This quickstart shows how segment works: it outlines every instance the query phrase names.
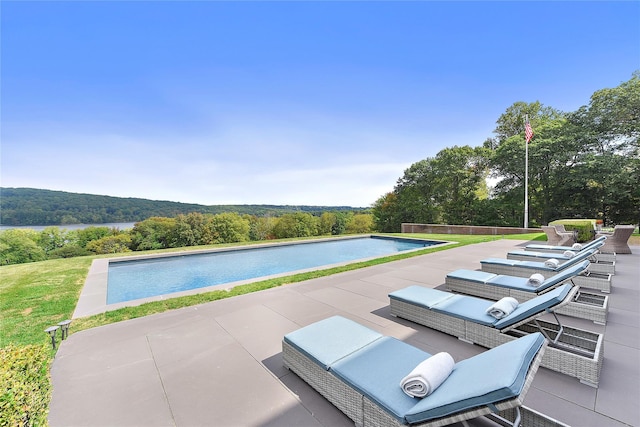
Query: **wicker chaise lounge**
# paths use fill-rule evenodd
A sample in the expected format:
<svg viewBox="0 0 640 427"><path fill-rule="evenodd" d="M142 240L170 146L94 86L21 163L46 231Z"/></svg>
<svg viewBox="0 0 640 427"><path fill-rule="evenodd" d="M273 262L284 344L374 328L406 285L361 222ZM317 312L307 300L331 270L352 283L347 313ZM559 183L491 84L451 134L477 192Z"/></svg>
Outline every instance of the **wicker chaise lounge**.
<svg viewBox="0 0 640 427"><path fill-rule="evenodd" d="M597 238L583 245L580 245L580 250L573 246L559 246L544 244L530 244L525 247L525 251L529 251L542 253L561 254L568 250L578 253L588 249L603 242L607 239L607 236L598 236ZM599 251L593 255L600 262L615 262L616 258L615 253L603 253Z"/></svg>
<svg viewBox="0 0 640 427"><path fill-rule="evenodd" d="M598 249L592 248L578 254L569 260L562 262L556 267L547 266L544 262L515 260L500 258L489 258L480 261L482 271L503 275L507 275L523 277L529 277L533 274L538 273L543 275L546 279L572 266L590 258ZM608 293L611 291L611 274L598 273L587 271L586 273L574 277L573 282L579 286L591 289L596 289Z"/></svg>
<svg viewBox="0 0 640 427"><path fill-rule="evenodd" d="M492 348L530 333L541 332L549 339L550 343L541 365L553 370L577 378L582 382L597 388L604 354L604 342L601 334L562 325L554 311L572 301L579 290L578 286L565 284L544 294L519 304L511 314L499 320L485 313L494 302L470 296L451 293L419 286L411 286L389 294L391 314L446 333L457 337L462 340ZM554 315L555 323L538 319L546 313Z"/></svg>
<svg viewBox="0 0 640 427"><path fill-rule="evenodd" d="M510 251L507 254L507 259L543 262L551 258L557 259L560 262L565 262L578 255L595 248L597 250L588 258L591 263L588 269L590 272L602 274L615 274L615 260L612 261L598 258L598 249L605 244L604 239L589 245L587 249L582 249L578 251L567 250L565 251L551 254L547 252L540 252L528 250Z"/></svg>
<svg viewBox="0 0 640 427"><path fill-rule="evenodd" d="M420 399L405 394L400 385L401 380L419 364L432 355L394 338L385 336L343 317L335 316L317 322L285 335L282 344L284 365L300 377L355 422L355 426L441 426L486 415L495 417L494 412L499 412L502 420L521 421L523 426L551 426L559 423L521 406L548 344L541 333L532 334L457 363L445 381L429 395Z"/></svg>
<svg viewBox="0 0 640 427"><path fill-rule="evenodd" d="M600 232L596 234L596 237L606 236L607 240L601 251L605 253L632 254L632 252L628 244L628 240L635 229L635 225L615 225L613 233Z"/></svg>
<svg viewBox="0 0 640 427"><path fill-rule="evenodd" d="M543 281L539 286L531 286L528 278L508 275L499 275L481 271L461 269L448 273L445 279L445 285L449 290L492 300L498 300L504 297L514 297L520 302L526 301L551 290L566 282L570 282L578 275L586 271L590 261L585 260L572 266ZM599 324L605 324L608 312L608 296L581 290L577 295L575 299L566 305L555 310L556 313L589 320Z"/></svg>

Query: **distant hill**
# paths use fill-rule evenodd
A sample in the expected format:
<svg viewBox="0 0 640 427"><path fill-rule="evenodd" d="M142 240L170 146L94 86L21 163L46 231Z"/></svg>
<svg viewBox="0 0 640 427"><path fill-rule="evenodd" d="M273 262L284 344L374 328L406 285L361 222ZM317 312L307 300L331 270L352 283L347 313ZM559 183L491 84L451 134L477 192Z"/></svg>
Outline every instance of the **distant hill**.
<svg viewBox="0 0 640 427"><path fill-rule="evenodd" d="M216 214L226 212L233 212L258 216L275 215L299 211L317 214L328 211L363 211L364 209L345 206L299 206L277 205L214 205L210 206L166 201L159 201L137 198L125 198L28 188L8 188L0 187L0 225L13 226L91 224L126 222L138 222L153 216L168 217L195 212Z"/></svg>

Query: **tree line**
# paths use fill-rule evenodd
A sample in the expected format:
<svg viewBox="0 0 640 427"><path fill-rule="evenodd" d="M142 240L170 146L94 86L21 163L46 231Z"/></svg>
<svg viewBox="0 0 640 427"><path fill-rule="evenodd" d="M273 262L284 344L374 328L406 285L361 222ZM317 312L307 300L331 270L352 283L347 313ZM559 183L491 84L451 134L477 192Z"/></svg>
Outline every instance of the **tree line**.
<svg viewBox="0 0 640 427"><path fill-rule="evenodd" d="M313 236L367 233L374 230L373 215L366 213L360 213L349 211L328 211L316 216L306 212L287 213L280 216L258 216L228 212L217 214L194 212L173 217L151 217L136 223L132 229L123 230L101 226L93 226L76 230L68 230L55 226L46 227L43 231L17 228L0 231L0 265L6 265L87 255L104 254L205 245Z"/></svg>
<svg viewBox="0 0 640 427"><path fill-rule="evenodd" d="M528 145L528 182L529 226L545 225L556 219L585 218L602 220L605 225L640 223L640 72L636 71L629 80L616 87L599 90L592 95L588 104L572 112L563 112L536 102L515 102L498 119L494 134L478 147L456 146L442 150L434 157L421 160L411 165L398 180L393 190L382 196L373 204L372 210L378 232L398 232L402 222L471 225L506 226L522 226L524 215L525 148L525 116L529 119L535 135ZM492 189L487 184L487 177L498 181Z"/></svg>
<svg viewBox="0 0 640 427"><path fill-rule="evenodd" d="M96 224L140 221L153 216L175 217L180 214L188 214L194 212L213 214L228 212L260 216L272 215L276 216L293 212L305 212L315 215L319 215L326 211L361 211L365 209L343 206L328 207L320 206L256 205L204 205L152 200L137 198L127 198L28 188L0 188L0 224L10 226L34 226L84 224Z"/></svg>

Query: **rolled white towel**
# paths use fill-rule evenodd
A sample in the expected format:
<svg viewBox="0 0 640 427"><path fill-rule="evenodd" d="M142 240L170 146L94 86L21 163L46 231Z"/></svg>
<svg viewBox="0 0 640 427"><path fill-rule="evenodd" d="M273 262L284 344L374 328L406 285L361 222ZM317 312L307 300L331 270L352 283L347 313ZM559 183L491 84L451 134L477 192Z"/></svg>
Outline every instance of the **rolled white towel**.
<svg viewBox="0 0 640 427"><path fill-rule="evenodd" d="M553 259L553 258L545 261L544 265L547 267L553 268L557 268L559 264L559 262L557 259Z"/></svg>
<svg viewBox="0 0 640 427"><path fill-rule="evenodd" d="M572 245L572 249L576 250L580 250L582 249L582 245L579 243L575 243Z"/></svg>
<svg viewBox="0 0 640 427"><path fill-rule="evenodd" d="M573 258L571 257L575 256L575 252L568 250L567 250L563 252L563 255L568 258Z"/></svg>
<svg viewBox="0 0 640 427"><path fill-rule="evenodd" d="M518 302L515 298L511 297L504 297L499 300L488 308L485 312L497 319L501 319L507 316L513 312L518 306Z"/></svg>
<svg viewBox="0 0 640 427"><path fill-rule="evenodd" d="M419 364L405 377L401 380L400 385L403 391L411 397L415 397L422 398L430 394L445 381L452 371L455 363L451 355L445 352L440 352L428 358Z"/></svg>
<svg viewBox="0 0 640 427"><path fill-rule="evenodd" d="M539 273L535 273L530 276L527 282L527 284L531 286L536 287L540 286L544 281L545 279L543 275Z"/></svg>

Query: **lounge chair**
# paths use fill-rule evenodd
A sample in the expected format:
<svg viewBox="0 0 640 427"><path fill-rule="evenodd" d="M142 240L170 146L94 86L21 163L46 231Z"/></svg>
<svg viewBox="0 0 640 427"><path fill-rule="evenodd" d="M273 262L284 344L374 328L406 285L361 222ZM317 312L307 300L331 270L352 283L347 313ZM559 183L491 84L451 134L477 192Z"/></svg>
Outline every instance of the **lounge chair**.
<svg viewBox="0 0 640 427"><path fill-rule="evenodd" d="M456 363L447 379L430 394L422 398L415 398L405 394L400 385L401 380L419 364L432 355L394 338L385 336L343 317L335 316L317 322L285 335L282 342L284 365L305 381L350 418L359 426L441 426L501 411L507 419L512 408L516 408L515 419L519 421L522 414L523 425L539 425L544 416L521 406L547 346L546 341L541 333L530 335Z"/></svg>
<svg viewBox="0 0 640 427"><path fill-rule="evenodd" d="M485 312L494 302L470 296L457 294L418 286L413 286L389 293L391 314L446 333L465 341L492 348L515 339L519 336L540 331L549 339L550 343L541 364L552 370L577 378L583 383L597 387L604 354L603 335L563 325L553 311L571 302L579 290L578 286L565 284L544 294L519 304L511 314L498 320ZM555 323L538 319L546 313L552 313Z"/></svg>
<svg viewBox="0 0 640 427"><path fill-rule="evenodd" d="M547 265L547 261L543 262L533 261L526 261L498 258L489 258L480 261L482 271L503 275L509 275L523 277L529 277L535 273L542 274L546 279L572 266L590 258L598 249L592 248L578 254L572 258L563 262L559 262L556 267ZM588 272L574 277L573 282L579 286L598 290L609 293L611 290L611 274Z"/></svg>
<svg viewBox="0 0 640 427"><path fill-rule="evenodd" d="M606 253L629 254L633 253L628 245L628 240L635 229L635 225L616 225L614 229L613 233L600 232L596 234L596 237L605 236L607 237L606 243L601 249L602 252Z"/></svg>
<svg viewBox="0 0 640 427"><path fill-rule="evenodd" d="M579 245L579 249L575 245L569 246L558 246L542 244L530 244L525 247L525 251L529 251L543 253L561 254L568 250L576 252L580 252L589 249L593 246L605 241L608 236L600 236L595 239L583 245ZM614 253L603 253L599 251L594 255L598 262L615 262L616 258Z"/></svg>
<svg viewBox="0 0 640 427"><path fill-rule="evenodd" d="M511 251L507 253L507 259L511 259L527 261L543 261L553 258L561 262L565 262L579 254L591 249L598 249L604 245L604 240L600 240L592 244L586 249L581 249L577 251L571 250L550 254L549 252L538 252L527 250ZM596 251L588 258L591 263L588 270L591 272L603 274L615 274L615 261L611 261L599 260L598 255L598 251Z"/></svg>
<svg viewBox="0 0 640 427"><path fill-rule="evenodd" d="M445 278L445 285L449 290L492 300L498 300L504 297L512 297L521 302L526 301L543 294L557 287L566 282L570 282L578 275L586 271L590 261L585 260L572 266L546 279L537 286L532 286L528 278L506 275L501 275L480 271L459 269L448 274ZM608 309L608 296L588 292L581 290L576 296L575 300L560 308L555 310L556 313L589 320L599 324L606 324Z"/></svg>
<svg viewBox="0 0 640 427"><path fill-rule="evenodd" d="M541 226L547 237L548 244L553 245L570 245L574 243L574 234L570 232L559 232L556 227L552 226Z"/></svg>

